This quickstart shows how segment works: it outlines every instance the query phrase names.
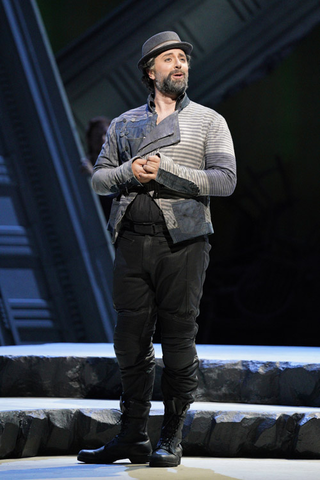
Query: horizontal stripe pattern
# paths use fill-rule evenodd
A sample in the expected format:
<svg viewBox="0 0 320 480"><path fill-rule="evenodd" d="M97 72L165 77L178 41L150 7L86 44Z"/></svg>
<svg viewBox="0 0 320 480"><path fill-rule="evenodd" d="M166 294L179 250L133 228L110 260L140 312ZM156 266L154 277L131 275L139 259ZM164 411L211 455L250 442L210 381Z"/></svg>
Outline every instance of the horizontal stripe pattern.
<svg viewBox="0 0 320 480"><path fill-rule="evenodd" d="M190 194L204 195L227 196L233 193L236 182L236 168L233 142L225 119L215 111L191 101L188 106L181 111L178 115L181 139L180 143L161 149L161 162L158 181L168 187L185 193L188 183L190 187Z"/></svg>
<svg viewBox="0 0 320 480"><path fill-rule="evenodd" d="M213 233L210 212L210 196L224 196L231 195L236 185L236 168L235 157L232 139L225 119L215 111L191 101L179 111L178 117L180 134L180 142L159 148L161 160L156 181L174 192L171 198L153 198L162 210L169 231L174 242L180 242L201 235ZM135 124L146 121L154 115L144 106L125 113L113 121L108 132L108 137L95 167L92 183L96 193L104 194L120 192L126 186L126 194L115 200L111 213L109 226L113 232L114 242L121 226L121 221L129 204L134 200L137 192L130 192L130 187L140 185L133 175L131 167L132 159L123 163L120 162L121 152L117 143L115 129L117 122L130 122ZM153 191L149 192L153 196Z"/></svg>

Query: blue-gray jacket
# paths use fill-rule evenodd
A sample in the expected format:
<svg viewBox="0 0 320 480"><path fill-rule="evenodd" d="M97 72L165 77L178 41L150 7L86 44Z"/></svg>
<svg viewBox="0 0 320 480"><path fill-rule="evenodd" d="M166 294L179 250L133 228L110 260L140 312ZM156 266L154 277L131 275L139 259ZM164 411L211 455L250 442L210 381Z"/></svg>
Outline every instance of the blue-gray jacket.
<svg viewBox="0 0 320 480"><path fill-rule="evenodd" d="M227 124L223 117L213 110L190 101L186 94L177 103L176 111L156 125L157 115L151 94L147 104L127 112L112 121L107 134L107 138L95 165L92 180L93 189L100 195L116 194L111 211L109 226L115 242L121 226L121 222L128 206L135 198L138 190L142 185L134 176L132 170L132 161L138 157L144 158L157 152L160 156L160 166L155 182L150 183L154 188L149 192L162 211L170 234L175 243L201 235L213 233L209 204L209 196L227 196L233 193L236 183L236 165L232 139Z"/></svg>

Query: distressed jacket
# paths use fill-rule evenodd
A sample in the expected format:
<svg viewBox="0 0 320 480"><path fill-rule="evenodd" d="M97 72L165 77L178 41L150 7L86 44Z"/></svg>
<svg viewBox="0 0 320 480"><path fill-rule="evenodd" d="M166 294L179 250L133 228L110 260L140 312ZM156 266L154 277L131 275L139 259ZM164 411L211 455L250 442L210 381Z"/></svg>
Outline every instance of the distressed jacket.
<svg viewBox="0 0 320 480"><path fill-rule="evenodd" d="M162 211L169 232L174 243L180 242L201 235L213 233L210 211L210 196L227 196L233 193L236 183L236 166L232 139L226 122L222 116L213 110L193 102L185 95L177 101L175 112L156 125L157 115L152 95L149 96L147 104L127 112L112 121L107 134L107 138L95 165L92 180L93 189L100 195L114 195L109 224L115 242L121 227L121 222L128 206L135 198L142 185L134 176L132 170L132 162L139 157L145 158L156 153L160 155L160 164L156 180L144 185L149 187L149 193Z"/></svg>

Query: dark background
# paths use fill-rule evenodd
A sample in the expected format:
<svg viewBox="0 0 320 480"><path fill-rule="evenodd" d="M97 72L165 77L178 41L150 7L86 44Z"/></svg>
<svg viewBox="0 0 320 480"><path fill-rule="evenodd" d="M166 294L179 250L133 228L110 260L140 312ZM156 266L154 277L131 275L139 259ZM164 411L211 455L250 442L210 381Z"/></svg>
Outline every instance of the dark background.
<svg viewBox="0 0 320 480"><path fill-rule="evenodd" d="M293 49L291 53L263 78L243 87L215 107L227 120L234 140L238 166L238 185L233 197L212 199L212 216L216 234L209 238L212 245L211 262L207 275L199 320L198 343L292 345L320 345L317 336L320 283L319 242L320 238L319 201L319 139L320 29L319 25ZM37 0L54 53L58 52L106 15L122 1L75 1ZM192 99L192 90L187 93Z"/></svg>

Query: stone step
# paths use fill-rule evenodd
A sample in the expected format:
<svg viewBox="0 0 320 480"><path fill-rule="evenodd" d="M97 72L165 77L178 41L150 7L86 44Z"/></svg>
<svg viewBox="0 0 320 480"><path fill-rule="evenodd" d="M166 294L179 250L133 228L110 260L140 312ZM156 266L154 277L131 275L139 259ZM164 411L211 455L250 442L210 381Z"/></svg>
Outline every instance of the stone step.
<svg viewBox="0 0 320 480"><path fill-rule="evenodd" d="M196 401L264 404L265 405L320 406L320 347L277 347L198 345L198 354L200 359L199 382ZM66 398L119 399L121 392L119 369L115 357L112 344L64 344L55 344L0 347L0 396L5 397L57 397ZM159 402L162 398L160 384L162 365L160 345L155 345L156 357L156 378L153 399Z"/></svg>
<svg viewBox="0 0 320 480"><path fill-rule="evenodd" d="M192 404L187 416L183 431L183 441L184 455L190 456L297 458L320 458L320 409L312 408L200 402ZM53 455L74 455L82 448L96 448L108 442L119 430L120 411L118 401L50 398L3 398L0 407L0 458L14 458ZM152 402L148 428L153 446L157 443L163 416L163 402Z"/></svg>

